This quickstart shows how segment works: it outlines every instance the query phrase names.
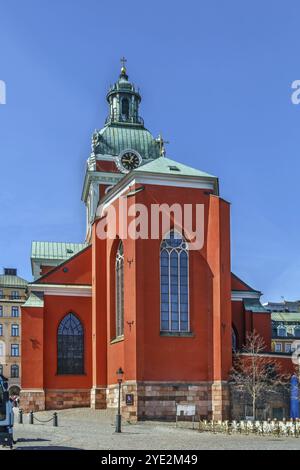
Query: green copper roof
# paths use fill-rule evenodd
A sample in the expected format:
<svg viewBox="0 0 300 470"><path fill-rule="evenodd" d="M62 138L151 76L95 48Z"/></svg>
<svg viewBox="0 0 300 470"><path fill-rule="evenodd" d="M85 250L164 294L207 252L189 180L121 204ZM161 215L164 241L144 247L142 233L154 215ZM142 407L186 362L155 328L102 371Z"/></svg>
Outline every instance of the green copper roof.
<svg viewBox="0 0 300 470"><path fill-rule="evenodd" d="M244 305L246 310L249 310L255 313L271 313L266 309L264 308L259 299L255 299L245 298L244 300L243 298Z"/></svg>
<svg viewBox="0 0 300 470"><path fill-rule="evenodd" d="M43 307L44 305L44 300L36 295L35 293L31 292L31 294L23 305L23 307Z"/></svg>
<svg viewBox="0 0 300 470"><path fill-rule="evenodd" d="M20 288L24 288L27 286L28 282L22 278L18 276L6 275L0 275L0 287L9 287Z"/></svg>
<svg viewBox="0 0 300 470"><path fill-rule="evenodd" d="M33 241L32 243L31 258L34 259L62 260L66 260L85 248L87 244L74 243L56 242L41 242Z"/></svg>
<svg viewBox="0 0 300 470"><path fill-rule="evenodd" d="M209 174L180 163L165 157L159 157L159 158L143 165L134 170L134 172L146 172L159 174L163 174L183 176L203 177L216 178L215 176Z"/></svg>
<svg viewBox="0 0 300 470"><path fill-rule="evenodd" d="M282 312L273 312L272 311L271 316L272 321L285 322L300 322L300 311L299 313L295 312L291 313L287 312L286 313Z"/></svg>
<svg viewBox="0 0 300 470"><path fill-rule="evenodd" d="M115 156L119 155L121 151L128 149L132 149L137 151L143 159L154 159L159 157L160 153L158 144L149 131L142 127L138 127L122 125L108 125L99 131L98 136L98 144L95 149L96 154L106 154Z"/></svg>

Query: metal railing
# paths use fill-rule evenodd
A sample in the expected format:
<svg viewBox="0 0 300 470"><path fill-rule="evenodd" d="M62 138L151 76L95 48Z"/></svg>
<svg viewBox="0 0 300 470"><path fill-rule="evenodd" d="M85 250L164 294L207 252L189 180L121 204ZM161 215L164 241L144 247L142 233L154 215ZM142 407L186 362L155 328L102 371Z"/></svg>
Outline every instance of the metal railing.
<svg viewBox="0 0 300 470"><path fill-rule="evenodd" d="M144 120L140 116L136 117L125 117L124 115L120 114L115 114L107 117L105 121L105 124L119 122L133 124L137 124L144 125Z"/></svg>
<svg viewBox="0 0 300 470"><path fill-rule="evenodd" d="M18 295L20 296L10 295L6 295L2 294L4 295L0 295L0 301L3 300L14 300L12 301L16 300L18 301L22 300L26 300L26 296Z"/></svg>
<svg viewBox="0 0 300 470"><path fill-rule="evenodd" d="M199 432L206 432L230 434L246 434L244 435L254 434L262 436L293 437L300 437L300 419L292 420L284 420L280 421L275 419L273 420L266 420L262 421L256 420L252 421L248 420L242 420L238 421L234 420L231 421L199 420Z"/></svg>

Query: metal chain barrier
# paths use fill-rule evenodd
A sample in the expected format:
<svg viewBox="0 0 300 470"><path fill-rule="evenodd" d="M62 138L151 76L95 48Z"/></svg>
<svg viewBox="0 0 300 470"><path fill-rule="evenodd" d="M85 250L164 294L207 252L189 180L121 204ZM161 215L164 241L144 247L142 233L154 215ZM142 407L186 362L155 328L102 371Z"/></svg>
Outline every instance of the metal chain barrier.
<svg viewBox="0 0 300 470"><path fill-rule="evenodd" d="M45 424L50 422L53 421L53 426L56 427L58 426L58 416L56 412L54 412L52 417L46 420L41 420L36 417L33 412L34 411L30 411L29 414L29 424L34 424L34 421L39 422L37 423ZM19 424L23 424L23 411L21 408L19 411L18 422Z"/></svg>

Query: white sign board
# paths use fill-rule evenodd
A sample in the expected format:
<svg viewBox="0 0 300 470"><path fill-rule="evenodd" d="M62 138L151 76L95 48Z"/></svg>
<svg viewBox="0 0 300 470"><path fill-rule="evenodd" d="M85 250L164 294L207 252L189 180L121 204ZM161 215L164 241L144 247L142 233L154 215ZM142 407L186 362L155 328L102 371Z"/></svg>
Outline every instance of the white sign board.
<svg viewBox="0 0 300 470"><path fill-rule="evenodd" d="M176 412L177 416L195 416L196 412L196 405L177 405L177 407Z"/></svg>

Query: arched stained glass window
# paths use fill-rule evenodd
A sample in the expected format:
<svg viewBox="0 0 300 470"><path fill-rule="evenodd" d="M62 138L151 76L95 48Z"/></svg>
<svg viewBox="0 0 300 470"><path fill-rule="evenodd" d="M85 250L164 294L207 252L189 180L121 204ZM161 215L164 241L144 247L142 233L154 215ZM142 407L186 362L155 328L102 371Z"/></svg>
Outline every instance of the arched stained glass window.
<svg viewBox="0 0 300 470"><path fill-rule="evenodd" d="M120 241L117 252L116 257L115 273L116 281L116 337L122 336L124 333L124 256L123 245L122 241Z"/></svg>
<svg viewBox="0 0 300 470"><path fill-rule="evenodd" d="M82 324L78 317L72 313L69 313L63 318L58 327L57 340L58 351L57 366L57 374L71 374L78 375L84 373L84 333Z"/></svg>
<svg viewBox="0 0 300 470"><path fill-rule="evenodd" d="M182 235L172 230L162 242L160 249L160 275L161 297L161 331L185 332L189 330L189 296L188 273L188 256L187 243Z"/></svg>

